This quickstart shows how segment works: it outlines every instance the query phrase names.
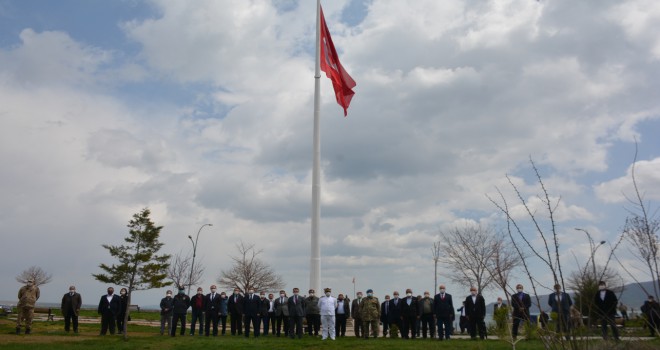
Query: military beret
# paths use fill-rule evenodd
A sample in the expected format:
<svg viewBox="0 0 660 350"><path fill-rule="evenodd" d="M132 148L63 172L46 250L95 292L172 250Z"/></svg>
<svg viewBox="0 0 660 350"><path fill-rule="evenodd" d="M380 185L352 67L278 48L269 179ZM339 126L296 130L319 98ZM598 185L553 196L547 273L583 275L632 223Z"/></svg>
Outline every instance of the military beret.
<svg viewBox="0 0 660 350"><path fill-rule="evenodd" d="M373 290L372 289L368 289L367 292L368 293L373 293Z"/></svg>
<svg viewBox="0 0 660 350"><path fill-rule="evenodd" d="M331 292L331 288L326 288L325 287L324 292Z"/></svg>

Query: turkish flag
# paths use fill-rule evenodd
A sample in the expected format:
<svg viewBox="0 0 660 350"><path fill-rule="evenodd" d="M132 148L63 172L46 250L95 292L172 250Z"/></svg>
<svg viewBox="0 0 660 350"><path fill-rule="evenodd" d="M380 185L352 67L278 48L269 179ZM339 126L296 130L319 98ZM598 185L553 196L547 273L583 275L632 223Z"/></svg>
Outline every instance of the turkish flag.
<svg viewBox="0 0 660 350"><path fill-rule="evenodd" d="M324 18L323 12L321 7L320 14L321 29L320 32L320 68L332 82L336 97L337 103L344 108L345 117L347 115L347 110L354 94L352 89L357 85L349 74L344 69L340 62Z"/></svg>

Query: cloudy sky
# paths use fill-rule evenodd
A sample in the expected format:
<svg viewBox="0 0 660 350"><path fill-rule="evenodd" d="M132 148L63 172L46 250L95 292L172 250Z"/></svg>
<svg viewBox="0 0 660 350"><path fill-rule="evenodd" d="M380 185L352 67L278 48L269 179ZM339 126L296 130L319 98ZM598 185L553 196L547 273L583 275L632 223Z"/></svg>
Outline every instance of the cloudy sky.
<svg viewBox="0 0 660 350"><path fill-rule="evenodd" d="M200 235L198 257L206 265L205 290L229 264L237 241L254 243L286 282L286 290L309 285L315 2L288 0L166 1L0 0L0 250L0 300L14 300L19 286L13 277L31 264L41 266L55 276L42 290L42 301L57 302L71 283L77 285L85 302L95 303L106 287L91 277L100 262L114 262L100 244L119 244L127 234L126 225L132 214L148 206L156 223L164 226L161 239L166 253L192 250L187 236L209 222ZM506 223L487 197L499 189L515 204L507 173L531 202L540 192L529 164L530 156L536 163L553 199L562 198L556 216L564 263L571 267L590 258L588 240L573 228L585 228L598 240L614 241L619 234L629 207L623 194L631 193L630 170L637 139L639 150L637 176L649 202L660 201L660 36L660 5L657 1L481 0L337 0L325 2L326 19L344 66L358 83L347 119L335 101L330 80L321 79L322 197L322 285L352 294L355 275L358 290L373 288L378 295L411 287L416 293L434 288L430 245L447 229L475 221L502 229ZM164 289L135 294L137 304L156 304ZM465 296L468 287L449 283L449 292ZM600 249L596 260L605 259L606 249Z"/></svg>

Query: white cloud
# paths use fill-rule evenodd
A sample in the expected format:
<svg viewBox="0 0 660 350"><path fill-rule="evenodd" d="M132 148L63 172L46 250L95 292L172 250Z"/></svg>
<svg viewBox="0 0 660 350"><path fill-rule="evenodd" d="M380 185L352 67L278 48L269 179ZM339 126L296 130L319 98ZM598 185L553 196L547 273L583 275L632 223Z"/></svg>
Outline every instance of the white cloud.
<svg viewBox="0 0 660 350"><path fill-rule="evenodd" d="M637 202L632 177L632 166L629 166L624 176L600 183L594 186L594 191L600 200L610 203L629 203L629 199ZM635 164L635 175L638 189L645 201L655 201L660 200L660 158L655 158L648 161L637 161Z"/></svg>

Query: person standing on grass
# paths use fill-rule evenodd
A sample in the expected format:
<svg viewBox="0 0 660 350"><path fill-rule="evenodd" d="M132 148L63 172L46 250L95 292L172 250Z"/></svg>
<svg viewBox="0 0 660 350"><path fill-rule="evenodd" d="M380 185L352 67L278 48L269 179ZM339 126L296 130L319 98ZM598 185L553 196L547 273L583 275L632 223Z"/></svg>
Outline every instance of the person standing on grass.
<svg viewBox="0 0 660 350"><path fill-rule="evenodd" d="M300 339L302 338L303 330L303 319L305 315L305 299L299 295L299 288L293 288L293 295L288 300L289 322L289 338L294 339L296 335Z"/></svg>
<svg viewBox="0 0 660 350"><path fill-rule="evenodd" d="M337 307L337 299L331 296L331 288L325 288L324 291L325 295L319 298L317 305L319 309L321 320L321 328L322 341L329 337L334 341L336 337L335 324L336 320L335 315L335 311Z"/></svg>
<svg viewBox="0 0 660 350"><path fill-rule="evenodd" d="M75 286L70 286L68 293L64 294L61 304L61 311L64 318L65 324L64 328L67 333L70 331L70 326L73 322L73 329L74 333L78 333L78 318L80 309L82 305L82 300L80 294L76 292Z"/></svg>
<svg viewBox="0 0 660 350"><path fill-rule="evenodd" d="M107 294L102 296L99 303L97 310L98 313L101 314L101 330L100 335L106 335L108 328L111 335L115 335L116 315L119 314L121 304L120 299L117 295L114 295L114 287L107 287Z"/></svg>
<svg viewBox="0 0 660 350"><path fill-rule="evenodd" d="M190 331L190 335L193 336L195 335L195 331L196 323L199 322L199 329L198 334L201 336L203 333L204 316L205 304L205 299L202 287L197 287L197 294L193 296L190 300L191 307L192 311L192 315Z"/></svg>
<svg viewBox="0 0 660 350"><path fill-rule="evenodd" d="M211 285L210 289L210 293L206 295L204 304L205 306L205 336L209 336L211 332L211 323L213 326L212 335L217 337L218 331L218 319L220 311L220 304L221 296L216 293L216 288L217 289L215 285Z"/></svg>
<svg viewBox="0 0 660 350"><path fill-rule="evenodd" d="M170 333L172 317L173 317L173 305L174 301L172 297L172 290L167 290L165 298L161 299L160 306L160 313L161 317L160 319L161 323L160 332L161 335L168 334Z"/></svg>
<svg viewBox="0 0 660 350"><path fill-rule="evenodd" d="M619 334L615 323L616 309L618 304L618 300L614 292L606 288L606 283L603 281L599 281L599 292L597 292L594 298L594 302L598 315L601 319L601 328L603 339L607 339L607 326L609 325L615 340L619 341Z"/></svg>
<svg viewBox="0 0 660 350"><path fill-rule="evenodd" d="M119 297L120 301L120 308L116 318L117 330L119 334L123 334L125 327L124 323L126 314L127 313L128 303L127 288L121 288Z"/></svg>
<svg viewBox="0 0 660 350"><path fill-rule="evenodd" d="M180 320L181 326L180 336L185 335L186 325L186 321L187 311L190 306L190 300L189 296L185 294L185 289L183 286L179 286L178 294L174 297L173 310L173 321L171 331L171 336L175 337L178 324Z"/></svg>
<svg viewBox="0 0 660 350"><path fill-rule="evenodd" d="M321 319L319 307L318 308L319 297L315 296L315 290L310 288L309 294L305 300L305 307L307 326L307 333L310 337L311 335L318 336L321 324Z"/></svg>
<svg viewBox="0 0 660 350"><path fill-rule="evenodd" d="M335 337L344 337L346 332L346 327L347 319L350 314L350 304L348 300L344 298L344 294L340 293L337 299L337 306L335 310Z"/></svg>

